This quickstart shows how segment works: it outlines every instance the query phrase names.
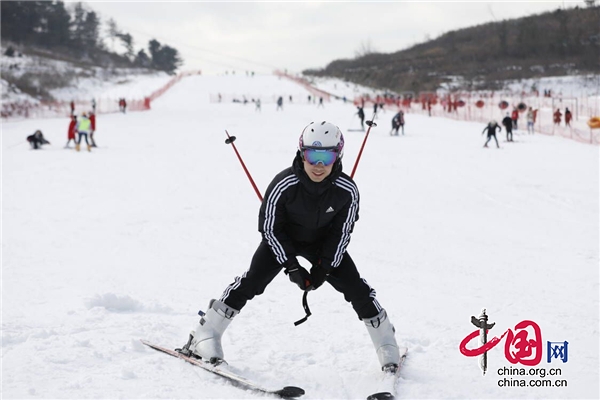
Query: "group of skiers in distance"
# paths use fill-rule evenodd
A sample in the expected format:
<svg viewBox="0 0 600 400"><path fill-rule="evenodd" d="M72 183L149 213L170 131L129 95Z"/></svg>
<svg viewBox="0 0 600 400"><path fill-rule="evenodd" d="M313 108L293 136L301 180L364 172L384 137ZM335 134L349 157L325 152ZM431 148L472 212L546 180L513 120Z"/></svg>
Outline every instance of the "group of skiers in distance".
<svg viewBox="0 0 600 400"><path fill-rule="evenodd" d="M516 107L512 110L512 114L507 112L501 123L506 132L506 142L513 142L513 129L518 130L518 124L519 112ZM487 149L489 141L493 138L498 149L500 147L496 135L496 131L500 132L502 129L495 120L491 120L487 125L482 132L483 134L487 132L487 140L483 147ZM534 126L537 116L537 110L533 110L532 107L529 107L526 115L527 125L527 130L528 134L534 134Z"/></svg>
<svg viewBox="0 0 600 400"><path fill-rule="evenodd" d="M399 132L401 128L402 135L404 135L404 128L405 122L404 115L404 111L400 110L393 116L391 122L392 128L389 135L395 136L399 136ZM361 128L364 132L364 119L365 121L364 105L362 106L357 106L357 112L354 114L358 116L361 126ZM383 110L383 104L375 103L374 108L374 116L376 116L378 109Z"/></svg>
<svg viewBox="0 0 600 400"><path fill-rule="evenodd" d="M75 111L75 101L70 101L70 120L67 135L68 140L64 148L70 148L71 140L74 144L75 151L80 151L82 138L85 141L87 149L90 153L93 147L98 147L94 136L96 131L96 102L93 98L91 102L92 111L84 111L78 116ZM51 144L45 139L41 130L36 130L34 134L28 136L27 141L30 145L32 149L36 150L41 149L43 144ZM118 103L120 112L126 113L127 101L123 98L119 98Z"/></svg>

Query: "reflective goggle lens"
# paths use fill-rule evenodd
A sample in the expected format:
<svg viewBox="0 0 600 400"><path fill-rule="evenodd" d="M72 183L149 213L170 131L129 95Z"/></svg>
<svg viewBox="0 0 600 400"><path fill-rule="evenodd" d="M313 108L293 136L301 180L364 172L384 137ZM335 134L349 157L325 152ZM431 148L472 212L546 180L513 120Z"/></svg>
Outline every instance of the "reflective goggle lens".
<svg viewBox="0 0 600 400"><path fill-rule="evenodd" d="M335 162L337 158L337 152L334 150L304 149L303 154L304 159L311 165L316 165L320 163L325 166L329 166Z"/></svg>

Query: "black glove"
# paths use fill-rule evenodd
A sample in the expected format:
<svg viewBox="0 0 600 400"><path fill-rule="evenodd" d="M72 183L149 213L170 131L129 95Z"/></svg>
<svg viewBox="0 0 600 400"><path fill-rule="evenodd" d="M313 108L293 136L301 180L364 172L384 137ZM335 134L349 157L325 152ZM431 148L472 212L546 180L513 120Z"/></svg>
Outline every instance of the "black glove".
<svg viewBox="0 0 600 400"><path fill-rule="evenodd" d="M287 274L291 282L295 283L300 289L304 291L308 289L311 285L311 276L307 270L298 263L297 259L294 257L286 261L283 265L285 269L285 274Z"/></svg>
<svg viewBox="0 0 600 400"><path fill-rule="evenodd" d="M313 265L310 272L312 287L315 289L319 288L322 285L329 275L330 271L321 266L321 262L319 259L318 262Z"/></svg>

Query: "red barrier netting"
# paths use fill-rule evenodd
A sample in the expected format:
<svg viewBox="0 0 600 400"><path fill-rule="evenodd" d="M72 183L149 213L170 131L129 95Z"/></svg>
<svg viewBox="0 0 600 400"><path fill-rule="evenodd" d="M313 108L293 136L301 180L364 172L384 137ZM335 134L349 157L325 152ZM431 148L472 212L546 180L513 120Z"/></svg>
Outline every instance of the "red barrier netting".
<svg viewBox="0 0 600 400"><path fill-rule="evenodd" d="M438 95L431 93L421 93L417 96L413 93L407 93L396 96L392 95L371 97L367 95L361 96L354 99L354 105L370 106L376 103L397 107L407 113L423 114L460 120L488 123L491 119L500 122L506 115L510 115L516 110L518 131L527 132L527 126L526 116L530 106L534 114L534 133L564 137L584 143L600 144L600 129L591 129L587 124L591 117L600 116L600 101L598 96L576 97L543 96L536 93L521 93L517 95L509 95L490 92L462 92L453 94ZM572 114L572 118L567 126L563 116L557 125L554 121L554 114L557 109L564 115L567 106Z"/></svg>

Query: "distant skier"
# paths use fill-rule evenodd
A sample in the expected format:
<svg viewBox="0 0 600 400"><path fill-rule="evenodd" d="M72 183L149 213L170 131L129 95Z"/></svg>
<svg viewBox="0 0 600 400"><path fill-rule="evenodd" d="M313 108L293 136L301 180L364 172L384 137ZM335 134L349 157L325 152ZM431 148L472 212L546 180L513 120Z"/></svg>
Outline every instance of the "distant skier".
<svg viewBox="0 0 600 400"><path fill-rule="evenodd" d="M276 111L280 110L280 108L283 112L283 97L281 96L279 96L277 100L277 104Z"/></svg>
<svg viewBox="0 0 600 400"><path fill-rule="evenodd" d="M323 99L323 97L321 97L320 96L318 106L316 107L324 108Z"/></svg>
<svg viewBox="0 0 600 400"><path fill-rule="evenodd" d="M260 98L256 100L255 105L255 111L260 112L261 112L261 102Z"/></svg>
<svg viewBox="0 0 600 400"><path fill-rule="evenodd" d="M534 114L534 112L531 106L529 108L526 115L527 125L527 130L529 134L534 134L535 112Z"/></svg>
<svg viewBox="0 0 600 400"><path fill-rule="evenodd" d="M497 141L496 134L496 130L501 131L501 128L494 119L488 123L488 124L484 129L482 133L482 134L486 132L487 130L487 140L484 145L483 147L486 148L488 147L488 143L492 138L493 137L496 143L497 147L498 148L499 148L498 139Z"/></svg>
<svg viewBox="0 0 600 400"><path fill-rule="evenodd" d="M517 108L515 107L512 112L511 117L512 122L512 126L514 130L518 130L518 123L519 113Z"/></svg>
<svg viewBox="0 0 600 400"><path fill-rule="evenodd" d="M76 147L76 151L80 151L81 138L85 138L86 143L88 151L91 151L91 145L88 139L88 135L91 130L91 122L86 113L84 112L78 122L77 128L78 136Z"/></svg>
<svg viewBox="0 0 600 400"><path fill-rule="evenodd" d="M125 98L120 98L119 101L119 110L123 113L125 114L126 112L126 108L127 104Z"/></svg>
<svg viewBox="0 0 600 400"><path fill-rule="evenodd" d="M399 348L395 338L395 330L386 311L377 300L375 291L360 274L354 262L346 250L358 218L359 202L359 191L353 180L341 170L344 142L342 132L333 124L324 121L310 124L304 128L299 139L296 155L291 166L280 172L268 186L258 216L262 239L252 258L249 269L234 280L218 299L210 300L208 308L190 335L186 344L178 351L189 356L194 355L208 362L218 362L224 358L221 339L225 330L250 300L261 294L280 272L284 271L292 283L305 293L317 289L327 282L350 303L356 315L367 329L382 369L385 373L396 373L400 362ZM298 257L302 257L313 264L309 271L299 264ZM267 320L259 324L268 332ZM321 336L339 340L322 331ZM247 315L243 322L250 322Z"/></svg>
<svg viewBox="0 0 600 400"><path fill-rule="evenodd" d="M95 142L94 135L96 131L96 117L94 112L90 112L89 117L91 130L90 131L90 136L91 146L93 147L97 147L96 143Z"/></svg>
<svg viewBox="0 0 600 400"><path fill-rule="evenodd" d="M570 123L572 119L572 115L571 111L567 108L566 108L564 116L565 118L565 126L569 126L570 128Z"/></svg>
<svg viewBox="0 0 600 400"><path fill-rule="evenodd" d="M404 111L400 110L396 113L392 119L392 130L390 131L390 135L393 135L398 136L399 134L399 129L402 128L402 135L404 135Z"/></svg>
<svg viewBox="0 0 600 400"><path fill-rule="evenodd" d="M43 144L50 144L50 142L45 139L41 131L40 130L36 130L32 135L28 136L26 140L28 141L31 147L31 148L36 150L41 148Z"/></svg>
<svg viewBox="0 0 600 400"><path fill-rule="evenodd" d="M364 122L365 116L363 107L359 106L357 106L358 111L357 111L356 115L357 114L360 120L361 125L361 129L364 130Z"/></svg>
<svg viewBox="0 0 600 400"><path fill-rule="evenodd" d="M559 125L560 125L562 118L562 114L558 108L554 113L553 115L554 119L554 124Z"/></svg>
<svg viewBox="0 0 600 400"><path fill-rule="evenodd" d="M502 121L502 125L505 127L507 138L507 142L512 142L513 140L513 132L512 134L513 121L508 112L507 112L505 117Z"/></svg>
<svg viewBox="0 0 600 400"><path fill-rule="evenodd" d="M72 114L68 129L68 140L65 146L65 148L70 148L69 143L70 145L71 139L75 145L76 144L76 140L75 135L77 131L77 118L74 114L73 116Z"/></svg>

